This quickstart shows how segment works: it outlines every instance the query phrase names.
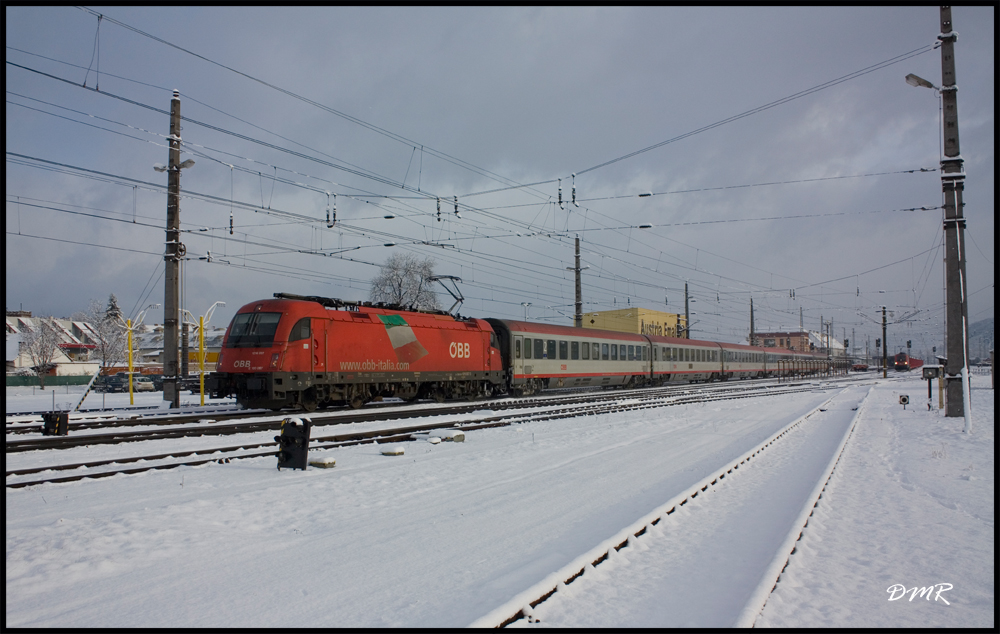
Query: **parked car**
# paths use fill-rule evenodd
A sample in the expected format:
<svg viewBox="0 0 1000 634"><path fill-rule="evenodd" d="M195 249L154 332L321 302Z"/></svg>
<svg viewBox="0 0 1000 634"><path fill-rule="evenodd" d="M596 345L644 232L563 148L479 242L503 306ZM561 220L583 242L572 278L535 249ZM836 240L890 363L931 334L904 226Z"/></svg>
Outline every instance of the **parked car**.
<svg viewBox="0 0 1000 634"><path fill-rule="evenodd" d="M154 386L154 391L162 391L163 387L163 374L153 374L151 375L146 375L152 382Z"/></svg>
<svg viewBox="0 0 1000 634"><path fill-rule="evenodd" d="M94 390L98 392L112 393L121 392L125 392L129 389L125 376L111 375L109 376L99 376L94 385Z"/></svg>
<svg viewBox="0 0 1000 634"><path fill-rule="evenodd" d="M150 392L155 391L155 387L151 379L143 376L134 377L133 386L133 391L140 392Z"/></svg>

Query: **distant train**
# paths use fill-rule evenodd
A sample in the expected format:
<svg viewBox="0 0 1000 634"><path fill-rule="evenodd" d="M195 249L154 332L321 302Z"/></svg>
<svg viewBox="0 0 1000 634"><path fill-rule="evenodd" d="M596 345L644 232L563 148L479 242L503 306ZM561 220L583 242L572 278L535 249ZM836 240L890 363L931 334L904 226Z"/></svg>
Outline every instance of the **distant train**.
<svg viewBox="0 0 1000 634"><path fill-rule="evenodd" d="M920 367L924 364L922 360L911 357L906 352L899 352L894 357L894 366L896 371L909 371Z"/></svg>
<svg viewBox="0 0 1000 634"><path fill-rule="evenodd" d="M497 319L458 318L441 311L415 311L377 304L277 293L274 298L253 302L239 309L227 331L216 370L207 379L206 387L215 397L235 396L244 407L278 409L286 407L308 410L344 403L356 408L378 397L397 397L406 401L427 398L440 402L449 399L532 394L551 388L586 386L623 387L817 373L828 369L825 355L769 348Z"/></svg>

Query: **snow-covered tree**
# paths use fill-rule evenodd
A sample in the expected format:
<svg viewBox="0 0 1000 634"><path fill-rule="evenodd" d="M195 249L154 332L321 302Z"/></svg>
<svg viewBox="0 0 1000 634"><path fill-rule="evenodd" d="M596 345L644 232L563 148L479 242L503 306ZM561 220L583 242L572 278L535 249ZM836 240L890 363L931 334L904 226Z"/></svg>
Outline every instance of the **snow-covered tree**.
<svg viewBox="0 0 1000 634"><path fill-rule="evenodd" d="M382 266L378 275L371 281L370 300L374 302L382 302L426 310L435 310L439 308L436 294L431 288L432 283L429 279L433 274L434 261L429 258L421 260L417 256L407 253L395 253Z"/></svg>
<svg viewBox="0 0 1000 634"><path fill-rule="evenodd" d="M119 319L124 319L123 314L118 304L118 301L114 293L111 293L109 297L108 303L104 313L105 319L117 323Z"/></svg>
<svg viewBox="0 0 1000 634"><path fill-rule="evenodd" d="M99 300L91 300L87 310L74 316L89 324L95 333L88 336L96 346L90 355L93 359L101 361L103 367L121 365L127 357L127 335L120 319L122 314L114 294L112 294L106 307Z"/></svg>
<svg viewBox="0 0 1000 634"><path fill-rule="evenodd" d="M35 324L31 324L31 328L22 330L21 335L22 351L27 354L32 364L31 368L39 377L41 388L45 389L45 375L55 366L54 362L58 353L58 344L60 340L58 336L51 326L45 322L52 321L52 317L42 317L37 319Z"/></svg>

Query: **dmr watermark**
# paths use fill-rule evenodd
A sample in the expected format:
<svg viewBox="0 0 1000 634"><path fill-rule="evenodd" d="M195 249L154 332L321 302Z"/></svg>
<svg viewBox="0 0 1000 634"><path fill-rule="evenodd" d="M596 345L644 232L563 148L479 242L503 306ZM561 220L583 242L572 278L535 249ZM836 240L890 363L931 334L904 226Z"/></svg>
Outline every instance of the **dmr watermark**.
<svg viewBox="0 0 1000 634"><path fill-rule="evenodd" d="M909 601L911 602L918 596L930 601L932 594L935 602L939 599L947 605L951 604L940 594L952 589L953 585L949 583L939 583L931 586L907 588L901 584L895 584L889 587L886 591L890 594L889 601L894 601L905 597L906 593L910 593Z"/></svg>

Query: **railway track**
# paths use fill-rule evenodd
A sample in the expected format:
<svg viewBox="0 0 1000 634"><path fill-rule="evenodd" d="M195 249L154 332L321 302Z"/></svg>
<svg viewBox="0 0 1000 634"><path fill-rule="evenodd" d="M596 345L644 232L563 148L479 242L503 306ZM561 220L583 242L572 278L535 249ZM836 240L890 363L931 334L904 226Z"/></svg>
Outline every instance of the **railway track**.
<svg viewBox="0 0 1000 634"><path fill-rule="evenodd" d="M218 423L222 421L237 421L248 418L260 418L271 422L273 427L280 426L280 421L287 416L308 417L315 424L354 423L434 415L463 414L487 407L495 410L534 406L544 403L559 404L589 401L614 400L636 396L643 398L653 398L666 393L695 393L705 390L745 390L749 384L755 389L771 389L781 386L806 384L810 381L782 383L767 380L749 382L688 385L669 385L664 387L609 391L573 390L562 394L455 403L415 409L393 403L370 405L363 410L341 409L308 413L298 412L275 413L268 410L229 410L209 409L190 414L162 416L133 414L125 418L113 418L94 420L69 420L70 433L75 434L81 431L130 428L140 426L166 426L177 427L210 421L204 433L211 434L210 428L220 435L239 432ZM42 434L41 423L13 424L9 419L6 427L8 435ZM109 434L109 438L118 438L122 441L132 438L142 439L141 433L155 434L151 432ZM8 451L19 451L17 441L8 441ZM251 422L246 425L259 426L262 422ZM55 437L48 437L41 442L51 442ZM177 437L163 431L163 437ZM51 448L57 448L61 445L56 441ZM77 446L71 442L64 446ZM854 377L845 380L858 380Z"/></svg>
<svg viewBox="0 0 1000 634"><path fill-rule="evenodd" d="M462 421L423 423L313 437L309 445L312 451L366 443L389 443L409 440L414 433L448 427L468 431L531 421L549 420L633 410L828 389L815 383L785 383L779 384L722 385L710 390L683 388L662 388L602 394L603 398L595 400L593 393L553 399L514 399L487 402L491 410L500 411L534 408L530 411L503 413L485 417L481 415ZM7 488L18 488L46 483L57 483L158 470L274 455L275 441L251 441L233 445L183 450L139 456L7 470ZM160 429L75 436L57 436L7 442L7 454L13 453L100 444L183 438L194 436L255 433L280 429L280 419L247 423L214 424L192 428ZM485 409L483 403L397 412L365 412L337 422L384 422L390 418L423 418L445 414L468 414ZM52 471L78 471L72 475L25 481L20 478ZM313 433L323 425L345 417L312 415ZM148 463L137 467L106 469L114 465Z"/></svg>
<svg viewBox="0 0 1000 634"><path fill-rule="evenodd" d="M859 386L846 388L774 434L770 438L597 545L471 624L475 627L503 627L522 622L541 622L550 627L622 627L665 626L710 627L752 626L776 584L815 507L862 412L868 392ZM726 570L724 562L738 562L738 569Z"/></svg>

